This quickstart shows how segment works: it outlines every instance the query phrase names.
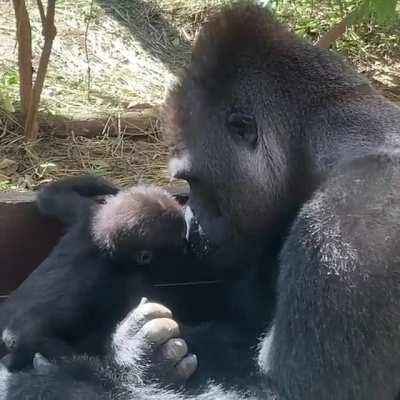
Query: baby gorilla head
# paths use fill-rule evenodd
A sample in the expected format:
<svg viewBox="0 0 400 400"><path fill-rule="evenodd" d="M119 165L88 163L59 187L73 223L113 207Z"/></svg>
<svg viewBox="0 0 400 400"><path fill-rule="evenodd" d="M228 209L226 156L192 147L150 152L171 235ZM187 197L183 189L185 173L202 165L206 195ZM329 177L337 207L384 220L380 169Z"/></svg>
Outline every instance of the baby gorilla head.
<svg viewBox="0 0 400 400"><path fill-rule="evenodd" d="M160 259L168 252L181 251L186 247L186 225L182 208L174 198L165 190L152 186L135 186L108 198L105 203L99 206L94 216L92 226L92 232L95 243L104 253L125 265L145 265Z"/></svg>

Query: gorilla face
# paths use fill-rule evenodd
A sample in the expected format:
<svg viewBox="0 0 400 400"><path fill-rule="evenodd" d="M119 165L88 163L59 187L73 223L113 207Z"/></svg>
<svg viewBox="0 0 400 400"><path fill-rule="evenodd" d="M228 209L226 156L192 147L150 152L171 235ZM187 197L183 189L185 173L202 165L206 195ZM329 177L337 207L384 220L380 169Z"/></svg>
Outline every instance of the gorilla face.
<svg viewBox="0 0 400 400"><path fill-rule="evenodd" d="M165 110L164 121L172 122L175 131L166 130L173 155L170 162L170 172L176 178L186 180L190 186L190 196L186 213L189 230L189 241L196 253L221 266L237 265L241 257L257 256L257 243L264 247L275 238L279 230L277 225L285 208L285 178L287 174L285 146L273 130L267 128L269 122L256 103L257 94L248 89L249 82L239 82L236 93L233 89L225 98L232 99L227 103L211 97L200 88L195 88L191 82L184 80L178 91L182 103L178 104L176 95L171 99L172 103ZM251 244L251 255L246 251Z"/></svg>
<svg viewBox="0 0 400 400"><path fill-rule="evenodd" d="M257 253L257 248L280 247L277 243L285 233L294 214L311 191L315 178L310 167L308 142L304 138L306 115L311 104L318 103L320 85L315 85L315 77L307 57L315 57L315 49L308 51L308 45L293 46L294 36L263 13L251 15L254 25L243 28L244 13L253 13L244 6L242 14L228 11L225 16L215 20L211 19L201 30L193 49L191 62L183 78L168 96L163 113L162 128L172 153L170 168L172 175L188 181L191 189L188 216L194 215L199 224L191 222L192 230L203 245L202 254L214 257L219 264L237 262L243 254L246 258ZM248 250L250 243L252 255Z"/></svg>

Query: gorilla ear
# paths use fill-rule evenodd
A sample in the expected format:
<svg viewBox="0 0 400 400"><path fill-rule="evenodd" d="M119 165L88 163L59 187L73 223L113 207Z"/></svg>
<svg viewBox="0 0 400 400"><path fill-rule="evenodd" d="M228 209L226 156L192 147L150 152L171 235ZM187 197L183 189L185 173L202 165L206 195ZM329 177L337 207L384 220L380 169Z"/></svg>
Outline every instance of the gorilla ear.
<svg viewBox="0 0 400 400"><path fill-rule="evenodd" d="M234 138L244 142L252 147L256 146L258 139L258 134L257 125L255 120L253 116L247 114L234 112L228 115L227 122L227 126L229 130Z"/></svg>

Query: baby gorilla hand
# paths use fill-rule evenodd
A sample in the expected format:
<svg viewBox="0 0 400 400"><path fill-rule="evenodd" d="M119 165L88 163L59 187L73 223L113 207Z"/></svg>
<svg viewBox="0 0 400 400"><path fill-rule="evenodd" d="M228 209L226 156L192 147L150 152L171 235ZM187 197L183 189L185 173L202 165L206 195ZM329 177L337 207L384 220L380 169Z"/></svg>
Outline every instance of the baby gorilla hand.
<svg viewBox="0 0 400 400"><path fill-rule="evenodd" d="M173 320L171 310L159 304L147 302L147 299L142 299L140 305L128 314L126 318L119 324L113 337L112 345L116 363L123 367L136 370L137 375L141 376L144 381L157 381L174 385L183 383L194 373L197 367L197 357L193 354L189 354L186 342L181 338L178 324Z"/></svg>

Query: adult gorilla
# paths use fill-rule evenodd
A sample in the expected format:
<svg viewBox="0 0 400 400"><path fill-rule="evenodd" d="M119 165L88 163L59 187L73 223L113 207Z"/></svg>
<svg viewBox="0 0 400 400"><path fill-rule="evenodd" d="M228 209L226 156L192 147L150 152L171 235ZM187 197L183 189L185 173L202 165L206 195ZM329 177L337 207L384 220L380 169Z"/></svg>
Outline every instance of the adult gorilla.
<svg viewBox="0 0 400 400"><path fill-rule="evenodd" d="M248 255L261 254L272 256L279 261L279 277L277 283L277 304L272 327L263 342L259 358L260 365L279 398L294 400L394 399L400 388L400 249L398 245L400 238L400 109L376 92L367 81L331 52L314 47L296 37L274 21L268 13L256 6L242 3L211 19L201 32L193 50L192 62L186 74L170 95L166 103L163 126L172 151L171 170L176 177L186 179L191 186L189 205L201 228L202 235L212 244L208 257L218 267L222 260L245 260ZM273 268L274 263L265 262L264 269Z"/></svg>
<svg viewBox="0 0 400 400"><path fill-rule="evenodd" d="M394 400L400 388L400 250L398 243L400 236L400 157L399 147L400 109L377 93L366 80L346 65L334 54L307 44L276 23L267 11L255 5L241 2L210 19L201 32L194 48L192 62L181 81L170 94L164 111L163 128L172 150L171 170L175 176L187 180L191 188L188 217L192 216L190 240L201 256L217 269L245 264L248 257L264 260L263 269L273 279L277 265L280 274L276 284L277 301L273 321L267 321L262 309L256 317L272 325L262 342L259 358L262 382L256 391L257 398L273 398L293 400ZM134 386L120 399L183 399L180 395ZM235 399L241 396L230 393L212 392L201 395L200 399Z"/></svg>

